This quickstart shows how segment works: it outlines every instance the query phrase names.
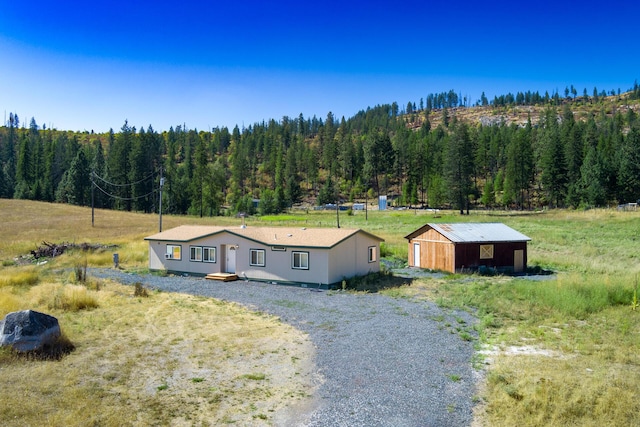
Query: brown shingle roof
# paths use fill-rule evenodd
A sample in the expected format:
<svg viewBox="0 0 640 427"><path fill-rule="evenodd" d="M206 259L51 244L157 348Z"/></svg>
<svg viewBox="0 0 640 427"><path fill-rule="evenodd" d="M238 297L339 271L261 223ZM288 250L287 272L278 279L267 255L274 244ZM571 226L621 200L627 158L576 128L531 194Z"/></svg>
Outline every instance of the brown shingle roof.
<svg viewBox="0 0 640 427"><path fill-rule="evenodd" d="M353 235L359 233L363 233L380 241L384 240L360 229L330 228L315 228L251 227L242 228L236 227L198 226L184 225L144 238L147 240L152 240L186 242L224 232L236 235L268 245L279 246L314 247L330 248Z"/></svg>

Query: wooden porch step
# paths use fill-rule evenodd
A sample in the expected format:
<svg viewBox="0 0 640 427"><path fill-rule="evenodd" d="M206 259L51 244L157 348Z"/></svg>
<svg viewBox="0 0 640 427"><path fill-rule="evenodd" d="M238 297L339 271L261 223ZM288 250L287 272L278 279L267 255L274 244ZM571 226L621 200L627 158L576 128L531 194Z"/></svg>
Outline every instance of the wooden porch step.
<svg viewBox="0 0 640 427"><path fill-rule="evenodd" d="M224 281L222 282L233 281L238 280L238 276L236 274L230 273L210 273L205 276L206 279L213 280Z"/></svg>

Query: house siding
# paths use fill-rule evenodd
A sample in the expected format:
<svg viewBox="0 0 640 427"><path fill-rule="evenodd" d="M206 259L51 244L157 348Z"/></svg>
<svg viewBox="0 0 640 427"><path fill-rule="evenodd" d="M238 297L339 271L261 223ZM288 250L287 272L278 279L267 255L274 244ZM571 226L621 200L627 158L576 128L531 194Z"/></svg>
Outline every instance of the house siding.
<svg viewBox="0 0 640 427"><path fill-rule="evenodd" d="M333 248L330 257L330 263L327 270L331 272L328 278L328 284L335 284L341 282L343 279L355 276L362 276L371 273L376 273L380 271L380 246L379 241L368 236L363 233L357 233L355 236L340 243ZM368 248L372 246L376 247L376 261L370 263Z"/></svg>
<svg viewBox="0 0 640 427"><path fill-rule="evenodd" d="M305 247L277 245L279 250L271 250L275 245L269 245L224 231L212 235L187 241L181 241L149 239L149 270L165 270L170 272L203 275L227 271L226 258L227 247L236 246L235 273L242 279L327 286L339 282L344 278L380 271L380 240L363 232L356 233L330 248ZM190 261L190 248L194 246L216 247L216 263L194 261ZM308 252L308 269L293 269L293 252ZM250 253L252 249L264 250L265 266L250 265ZM167 245L181 245L181 260L165 259ZM368 263L368 250L369 246L376 246L376 262Z"/></svg>

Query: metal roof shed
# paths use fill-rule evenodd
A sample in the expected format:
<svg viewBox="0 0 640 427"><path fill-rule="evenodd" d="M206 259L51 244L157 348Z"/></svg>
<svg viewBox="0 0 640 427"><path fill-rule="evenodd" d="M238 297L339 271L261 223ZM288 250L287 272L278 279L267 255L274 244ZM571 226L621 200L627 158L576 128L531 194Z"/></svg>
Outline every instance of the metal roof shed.
<svg viewBox="0 0 640 427"><path fill-rule="evenodd" d="M532 239L502 223L460 223L444 224L428 223L405 237L408 241L408 258L409 266L454 272L473 271L484 268L489 268L504 272L520 273L526 270L527 262L527 242Z"/></svg>

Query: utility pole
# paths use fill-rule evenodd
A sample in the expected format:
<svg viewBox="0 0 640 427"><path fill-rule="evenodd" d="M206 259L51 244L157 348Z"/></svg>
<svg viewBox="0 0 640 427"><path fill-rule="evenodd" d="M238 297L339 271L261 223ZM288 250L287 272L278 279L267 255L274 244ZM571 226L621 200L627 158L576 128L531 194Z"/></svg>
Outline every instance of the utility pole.
<svg viewBox="0 0 640 427"><path fill-rule="evenodd" d="M339 203L340 205L339 197L336 202L336 210L337 224L337 228L340 228L339 211Z"/></svg>
<svg viewBox="0 0 640 427"><path fill-rule="evenodd" d="M162 191L164 183L164 178L162 175L162 166L160 169L159 195L159 232L162 232Z"/></svg>
<svg viewBox="0 0 640 427"><path fill-rule="evenodd" d="M365 221L368 221L368 193L369 192L365 191Z"/></svg>
<svg viewBox="0 0 640 427"><path fill-rule="evenodd" d="M94 178L95 172L96 171L92 170L91 175L91 181L92 185L91 190L91 197L92 209L92 213L91 217L92 227L94 227L94 199L95 185Z"/></svg>

